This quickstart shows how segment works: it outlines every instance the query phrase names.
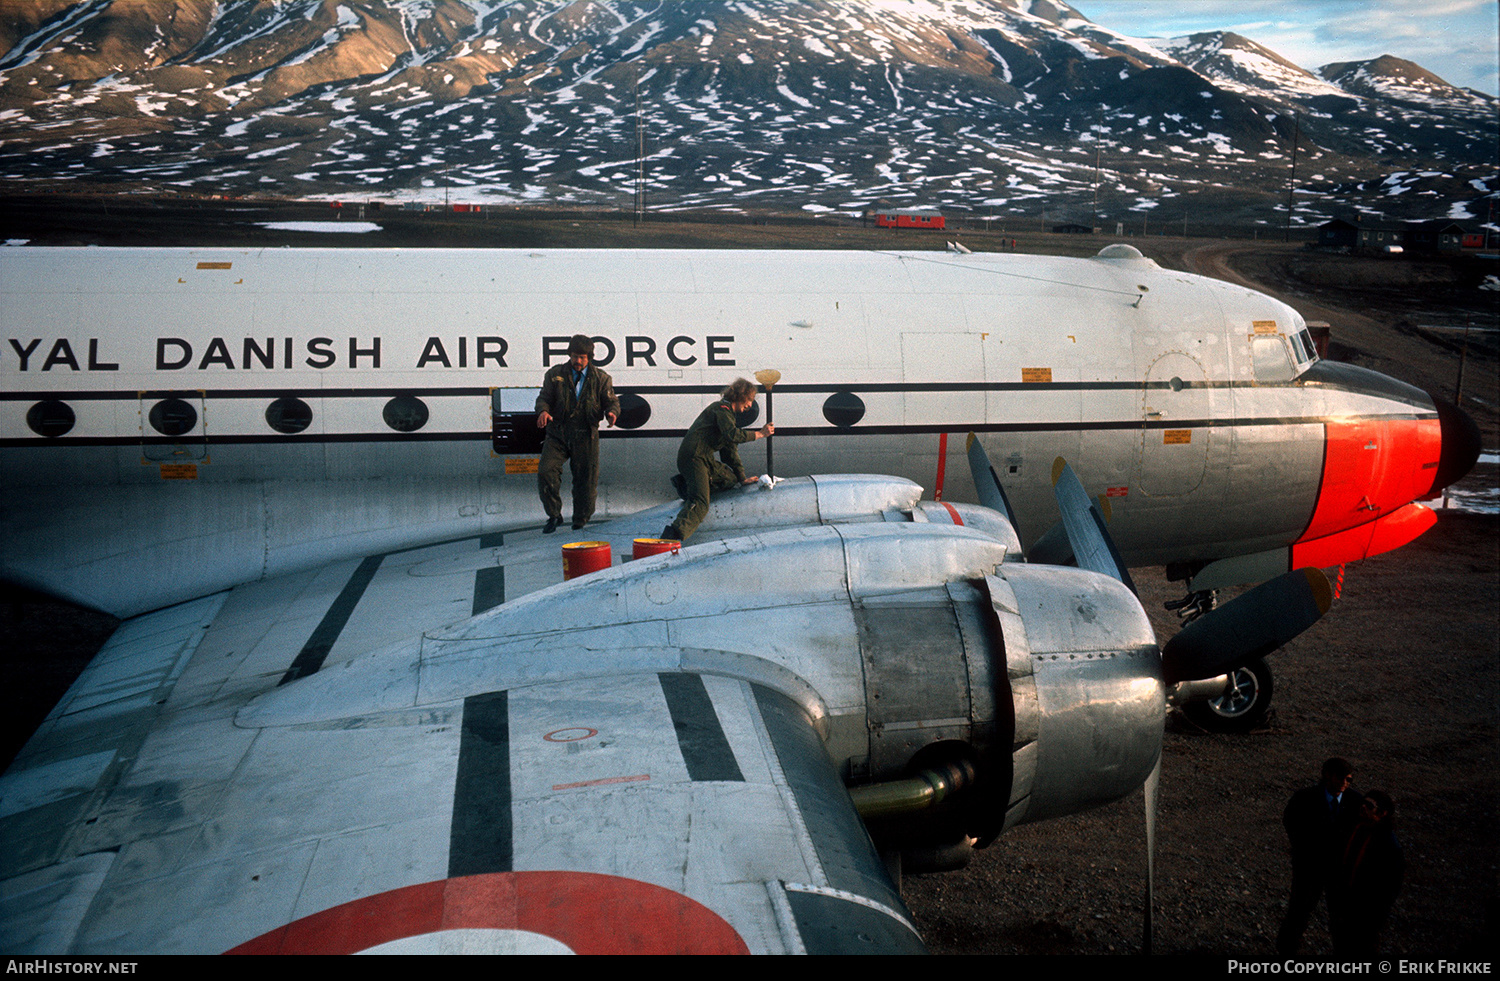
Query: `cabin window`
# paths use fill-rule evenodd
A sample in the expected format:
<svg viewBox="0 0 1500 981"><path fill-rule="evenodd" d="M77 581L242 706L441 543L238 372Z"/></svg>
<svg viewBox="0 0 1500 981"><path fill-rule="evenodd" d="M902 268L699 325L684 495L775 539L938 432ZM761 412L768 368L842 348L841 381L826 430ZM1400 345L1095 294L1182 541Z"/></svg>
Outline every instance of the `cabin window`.
<svg viewBox="0 0 1500 981"><path fill-rule="evenodd" d="M409 395L401 395L390 399L383 408L383 416L385 423L393 430L404 433L414 432L421 429L428 422L429 410L425 403L419 398Z"/></svg>
<svg viewBox="0 0 1500 981"><path fill-rule="evenodd" d="M282 397L269 404L264 414L267 424L274 430L283 434L295 434L306 430L312 421L313 415L311 407L302 399L293 397Z"/></svg>
<svg viewBox="0 0 1500 981"><path fill-rule="evenodd" d="M638 429L649 421L651 414L651 407L648 401L642 397L633 393L625 392L619 392L618 397L621 409L616 425L620 428L629 430Z"/></svg>
<svg viewBox="0 0 1500 981"><path fill-rule="evenodd" d="M28 427L37 434L44 437L53 438L64 435L72 429L76 421L75 413L68 404L59 400L50 399L35 403L28 411L26 418Z"/></svg>
<svg viewBox="0 0 1500 981"><path fill-rule="evenodd" d="M828 422L839 428L851 428L861 420L866 410L865 404L858 396L850 392L838 392L828 397L823 406L823 415Z"/></svg>
<svg viewBox="0 0 1500 981"><path fill-rule="evenodd" d="M197 424L198 416L196 409L189 403L179 398L168 398L157 402L151 409L148 416L151 426L162 435L174 437L183 435L194 429Z"/></svg>

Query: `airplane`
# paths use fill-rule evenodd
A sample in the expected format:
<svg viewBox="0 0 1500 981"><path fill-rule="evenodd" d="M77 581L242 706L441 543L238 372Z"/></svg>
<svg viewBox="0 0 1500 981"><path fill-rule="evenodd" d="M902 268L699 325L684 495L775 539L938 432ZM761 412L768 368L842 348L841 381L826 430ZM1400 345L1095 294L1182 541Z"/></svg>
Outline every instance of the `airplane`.
<svg viewBox="0 0 1500 981"><path fill-rule="evenodd" d="M1302 629L1322 613L1304 563L1395 548L1431 522L1415 499L1467 469L1463 417L1388 378L1315 360L1295 313L1264 296L1171 272L1118 249L1095 260L896 254L0 250L0 314L7 330L3 577L128 617L0 782L0 936L15 951L892 951L921 949L889 871L948 868L1006 828L1118 799L1153 779L1169 685L1214 678L1285 639L1237 636L1250 623ZM899 471L890 477L809 476L721 497L691 547L558 583L558 542L540 538L525 440L539 371L584 324L612 344L625 424L606 447L605 522L583 533L624 548L676 510L656 488L684 425L729 376L776 364L780 472L876 457ZM1270 581L1158 646L1123 569L1167 555L1197 566L1189 585L1250 573ZM899 470L938 474L943 434L973 429L968 492L1001 508L933 500ZM1062 555L1055 520L1077 569L1018 560L1039 548ZM1169 330L1228 308L1216 331ZM1097 485L1095 501L1061 456Z"/></svg>
<svg viewBox="0 0 1500 981"><path fill-rule="evenodd" d="M1069 561L1048 479L1054 457L1071 459L1112 505L1111 533L1128 565L1163 565L1186 586L1188 612L1212 607L1214 590L1310 565L1328 568L1404 545L1436 520L1421 503L1468 471L1480 451L1477 426L1447 401L1371 371L1318 359L1302 316L1254 290L1160 268L1129 245L1109 245L1091 260L1008 254L723 251L14 248L1 249L0 442L0 578L123 617L333 561L515 526L536 512L534 398L544 369L564 359L569 335L591 334L623 400L619 427L603 430L600 512L621 515L662 501L680 437L704 404L735 376L777 370L778 473L881 472L933 485L936 498L972 500L976 491L959 466L948 483L949 433L977 432L1009 488L1027 553L1042 561ZM1235 696L1198 716L1206 724L1242 729L1264 716L1270 674L1263 663L1242 667Z"/></svg>

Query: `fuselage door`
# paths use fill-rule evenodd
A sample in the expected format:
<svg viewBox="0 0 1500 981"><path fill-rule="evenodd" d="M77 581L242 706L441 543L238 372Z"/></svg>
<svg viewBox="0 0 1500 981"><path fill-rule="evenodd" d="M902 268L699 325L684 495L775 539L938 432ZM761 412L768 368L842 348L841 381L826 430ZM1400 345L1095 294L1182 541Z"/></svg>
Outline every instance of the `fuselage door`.
<svg viewBox="0 0 1500 981"><path fill-rule="evenodd" d="M1141 393L1142 440L1137 484L1143 494L1154 497L1180 496L1192 493L1203 483L1213 428L1202 423L1213 418L1213 390L1208 386L1205 370L1197 359L1183 352L1166 352L1158 357L1149 367Z"/></svg>
<svg viewBox="0 0 1500 981"><path fill-rule="evenodd" d="M537 414L535 406L540 390L536 388L493 388L491 394L492 452L496 455L540 454L545 440L545 431L536 425Z"/></svg>
<svg viewBox="0 0 1500 981"><path fill-rule="evenodd" d="M206 461L207 456L204 394L201 390L184 392L148 391L140 393L139 414L143 461L149 463L193 463Z"/></svg>

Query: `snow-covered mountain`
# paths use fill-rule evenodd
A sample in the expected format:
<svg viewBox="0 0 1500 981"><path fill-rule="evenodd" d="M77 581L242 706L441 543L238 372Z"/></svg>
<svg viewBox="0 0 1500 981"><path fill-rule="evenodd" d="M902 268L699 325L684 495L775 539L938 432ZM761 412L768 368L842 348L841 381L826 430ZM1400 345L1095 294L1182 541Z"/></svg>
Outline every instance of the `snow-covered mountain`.
<svg viewBox="0 0 1500 981"><path fill-rule="evenodd" d="M1482 217L1496 188L1497 99L1455 87L1393 56L1309 72L1248 39L1226 32L1171 39L1130 38L1094 24L1060 0L292 0L275 4L254 0L4 0L0 7L0 177L12 188L60 185L305 196L430 197L445 185L466 200L628 205L637 173L637 103L645 131L649 199L656 208L859 210L880 202L995 213L1089 217L1098 173L1101 219L1281 220L1294 130L1300 131L1298 216L1308 222L1357 209L1376 215ZM1395 195L1385 177L1404 174Z"/></svg>

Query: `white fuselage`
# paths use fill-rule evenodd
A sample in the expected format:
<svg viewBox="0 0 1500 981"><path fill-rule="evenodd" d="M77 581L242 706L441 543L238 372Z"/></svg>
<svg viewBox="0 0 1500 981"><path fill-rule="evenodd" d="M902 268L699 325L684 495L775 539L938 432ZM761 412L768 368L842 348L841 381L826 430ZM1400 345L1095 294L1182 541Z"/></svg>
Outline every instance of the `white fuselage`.
<svg viewBox="0 0 1500 981"><path fill-rule="evenodd" d="M1067 457L1090 490L1113 503L1112 535L1131 564L1214 559L1288 545L1306 530L1321 489L1325 419L1433 414L1378 395L1295 383L1313 359L1301 316L1281 302L1252 291L1160 267L1135 255L1081 260L1033 256L923 253L269 249L0 249L1 481L0 576L124 616L325 561L541 521L531 453L509 450L496 436L496 411L525 429L544 370L563 361L569 335L587 333L626 404L622 427L603 430L599 513L621 514L668 498L678 442L694 418L733 378L774 368L775 469L780 475L856 471L902 475L953 498L973 499L961 436L978 432L1015 506L1022 537L1030 543L1057 519L1048 481L1053 458ZM743 449L747 470L764 470L764 443Z"/></svg>

